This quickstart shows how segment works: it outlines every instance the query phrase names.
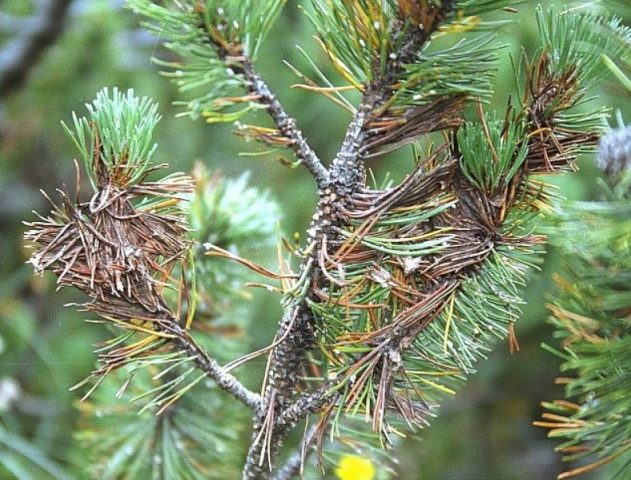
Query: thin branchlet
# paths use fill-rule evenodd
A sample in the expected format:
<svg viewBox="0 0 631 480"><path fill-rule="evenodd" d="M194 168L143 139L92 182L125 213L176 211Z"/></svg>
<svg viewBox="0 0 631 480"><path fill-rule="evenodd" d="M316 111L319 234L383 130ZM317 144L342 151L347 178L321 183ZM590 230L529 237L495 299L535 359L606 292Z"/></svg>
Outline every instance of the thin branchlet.
<svg viewBox="0 0 631 480"><path fill-rule="evenodd" d="M60 191L61 205L54 205L50 215L27 225L32 228L24 234L26 239L38 245L30 260L37 272L52 271L57 277L57 285L75 287L92 299L84 308L115 324L136 333L143 338L136 345L151 345L151 350L183 352L210 378L221 388L251 408L257 408L261 397L247 389L235 377L228 373L197 344L186 329L181 326L179 317L169 306L164 294L164 286L168 283L174 269L182 264L191 245L186 239L183 212L176 207L183 197L193 191L193 180L183 175L169 177L166 181L146 182L142 177L138 183L130 184L129 170L123 154L109 167L104 160L98 132L94 136L94 158L93 163L96 191L88 202L72 201L67 193ZM148 350L132 346L108 348L100 353L101 367L92 374L92 378L101 379L110 372L147 356ZM148 198L160 199L145 206L135 206L139 201Z"/></svg>
<svg viewBox="0 0 631 480"><path fill-rule="evenodd" d="M297 126L296 120L287 114L281 104L261 77L256 73L251 59L245 58L243 64L243 74L250 93L256 97L258 102L266 106L267 111L273 120L278 130L274 135L285 139L286 144L295 154L300 161L308 170L316 181L320 189L328 182L329 173L316 154L311 148Z"/></svg>
<svg viewBox="0 0 631 480"><path fill-rule="evenodd" d="M248 94L242 101L253 101L265 107L275 125L276 129L272 130L258 127L240 125L237 133L254 138L259 141L275 147L283 146L291 149L299 160L308 170L316 181L319 188L325 185L328 180L328 172L317 155L312 149L297 126L296 120L287 114L283 107L261 76L256 72L253 61L243 45L236 39L227 42L218 38L217 25L223 25L224 21L218 13L214 18L215 25L208 25L203 21L204 9L200 9L200 28L208 33L207 40L215 48L219 58L230 63L232 74L243 77Z"/></svg>

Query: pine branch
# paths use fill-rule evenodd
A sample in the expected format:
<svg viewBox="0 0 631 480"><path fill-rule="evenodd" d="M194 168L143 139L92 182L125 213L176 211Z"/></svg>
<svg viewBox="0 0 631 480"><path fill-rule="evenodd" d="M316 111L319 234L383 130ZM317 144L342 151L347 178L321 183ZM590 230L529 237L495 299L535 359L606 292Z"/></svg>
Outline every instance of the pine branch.
<svg viewBox="0 0 631 480"><path fill-rule="evenodd" d="M187 345L182 345L180 356L155 370L133 365L120 369L87 400L78 406L82 414L79 440L90 456L89 467L91 477L161 478L224 479L238 477L244 452L244 430L251 412L207 377L174 404L166 399L192 376L195 352L186 352ZM194 318L190 316L191 308L187 307L191 333L203 348L202 352L224 364L247 351L247 343L243 341L251 314L242 302L244 295L241 285L245 279L243 273L232 264L215 256L208 257L207 243L212 242L234 252L263 251L273 245L276 235L273 219L279 216L278 208L267 193L248 186L246 174L233 181L211 173L198 163L193 170L195 190L186 207L190 232L195 244L192 253L194 269L188 269L184 276L194 302ZM138 413L137 403L153 397ZM130 384L124 391L113 384ZM190 339L189 330L182 328L182 334ZM179 382L177 389L168 389L175 382Z"/></svg>
<svg viewBox="0 0 631 480"><path fill-rule="evenodd" d="M245 59L243 66L243 73L246 80L249 92L256 97L261 104L265 105L278 130L273 136L279 137L281 142L293 150L296 155L314 177L319 188L325 186L329 179L329 173L309 145L301 132L297 127L295 119L287 114L280 103L263 80L255 71L251 59Z"/></svg>
<svg viewBox="0 0 631 480"><path fill-rule="evenodd" d="M327 404L335 401L337 394L332 391L333 382L326 382L314 391L300 396L297 400L284 410L275 423L275 428L282 432L287 432L291 430L302 420L306 418L310 415L318 412Z"/></svg>
<svg viewBox="0 0 631 480"><path fill-rule="evenodd" d="M171 7L162 7L148 0L132 0L129 5L157 23L152 27L161 38L167 36L169 48L182 57L182 62L168 63L156 61L170 70L169 74L184 92L199 90L201 85L210 87L210 92L206 92L185 104L192 116L203 115L208 122L234 122L237 126L237 133L277 148L282 147L290 148L311 173L320 187L328 181L328 172L297 127L295 119L288 115L264 81L255 71L254 60L261 41L283 5L285 0L246 0L236 3L226 0L214 0L204 3L190 1L174 2ZM239 121L248 111L262 109L267 111L274 123L276 128L242 125Z"/></svg>
<svg viewBox="0 0 631 480"><path fill-rule="evenodd" d="M313 436L321 448L324 432L330 432L334 449L341 437L346 445L328 458L343 461L347 451L393 446L399 431L425 427L440 397L455 391L496 338L508 336L515 347L513 326L519 315L518 288L542 238L532 233L533 221L548 209L552 198L544 183L532 175L570 170L577 155L594 148L603 124L602 112L577 112L590 84L602 77L596 61L620 55L629 31L615 23L571 13L538 13L543 46L531 62L524 57L526 87L522 96L501 115L486 114L481 103L489 96L495 55L491 37L479 36L442 50L428 48L441 36L495 28L477 15L508 5L506 0L329 0L313 0L312 16L322 47L338 72L362 97L329 170L323 167L291 119L252 67L258 48L282 4L282 0L217 0L173 2L169 9L147 0L133 0L131 4L149 18L183 61L167 65L182 91L193 94L186 109L210 122L236 122L252 110L265 109L271 116L276 128L240 125L240 133L268 144L291 148L317 180L319 199L296 274L284 262L278 275L207 240L209 254L234 260L259 273L281 281L283 315L273 345L229 364L230 368L271 350L262 398L245 388L202 348L192 334L198 297L194 262L206 257L201 249L192 254L179 201L194 189L190 178L178 174L150 183L151 131L158 118L148 101L101 94L90 110L92 121L75 119L74 140L85 161L95 193L89 202L71 201L66 192L49 217L33 223L26 237L41 245L31 261L39 271L53 270L60 286L73 285L93 299L85 308L98 314L104 323L125 331L98 350L102 367L94 373L95 378L125 367L130 374L119 391L123 394L137 369L156 368L158 384L136 398L153 397L143 410L169 411L174 402L208 377L254 410L253 430L242 478L262 480L298 472L293 456L286 469L275 467L284 440L301 421L320 416ZM399 148L432 131L444 131L444 144L418 155L416 166L399 185L370 188L365 178L365 160ZM374 471L373 461L349 457L347 463ZM464 120L462 111L468 103L477 106L477 119Z"/></svg>
<svg viewBox="0 0 631 480"><path fill-rule="evenodd" d="M193 339L181 326L172 321L167 331L176 335L175 342L178 348L186 352L189 356L193 357L195 362L199 369L206 373L222 389L244 404L253 409L258 408L261 402L260 395L251 391L232 375L224 370L215 359L211 358Z"/></svg>
<svg viewBox="0 0 631 480"><path fill-rule="evenodd" d="M108 382L88 400L79 404L81 430L76 435L86 459L86 478L164 478L201 480L206 479L222 480L238 477L242 453L240 447L244 424L247 419L247 411L231 397L225 395L215 386L199 385L188 395L158 414L159 407L145 409L140 414L133 399L163 383L168 383L178 374L173 371L158 378L146 370L136 373L133 385L123 394L116 392L115 382ZM119 382L123 381L128 372L123 370L114 375Z"/></svg>
<svg viewBox="0 0 631 480"><path fill-rule="evenodd" d="M384 191L370 191L363 186L362 145L368 137L366 120L387 98L388 90L381 87L384 76L365 86L364 99L349 127L345 141L331 169L331 182L320 203L329 207L327 212L319 209L310 230L313 289L305 298L313 315L303 315L304 322L285 322L280 330L314 331L323 354L317 365L324 379L335 378L336 401L329 402L342 416L344 412L372 416L374 431L381 433L389 444L388 412L395 411L410 425L423 426L431 412L425 399L451 389L469 371L492 337L509 333L518 315L516 289L527 263L524 257L541 239L528 233L528 221L545 207L545 190L529 175L570 169L575 157L598 140L599 114L578 117L567 112L581 100L586 83L598 77L591 65L583 71L568 39L561 33L541 51L537 62L530 66L528 93L517 115L510 108L503 120L493 120L480 110L478 124L465 124L449 144L423 163L400 186ZM297 404L283 396L291 384L284 374L304 367L288 345L281 345L271 357L270 378L284 378L283 389L275 389L273 381L268 384L254 439L243 478L267 478L264 464L273 460L283 435L273 427ZM596 54L616 47L604 41L589 19L567 15L559 30L575 30ZM435 371L442 383L426 378L427 371ZM371 313L366 298L385 314ZM545 39L546 27L542 15L540 23Z"/></svg>
<svg viewBox="0 0 631 480"><path fill-rule="evenodd" d="M313 221L308 231L309 237L308 243L315 248L303 261L299 275L309 275L309 282L322 283L322 274L317 267L312 271L312 264L318 264L326 249L326 241L335 244L340 236L334 229L343 223L343 211L348 209L349 197L361 187L364 181L364 144L367 139L366 127L370 114L387 96L389 85L402 66L429 37L453 6L451 2L445 2L440 8L436 8L433 17L433 23L426 25L424 30L417 29L405 35L388 68L367 87L361 103L349 126L343 143L331 167L329 184L320 194L320 198ZM277 415L289 406L290 400L286 395L293 393L298 382L298 374L305 368L305 355L313 346L313 331L315 319L308 304L309 296L306 296L285 315L278 329L277 339L289 334L288 340L279 345L272 353L266 391L254 425L253 440L244 469L244 478L269 478L272 460L277 454L284 435L270 425L270 416ZM266 427L270 436L268 441L258 441ZM268 465L264 465L266 449Z"/></svg>
<svg viewBox="0 0 631 480"><path fill-rule="evenodd" d="M75 287L93 299L84 308L99 315L105 321L127 332L106 345L98 354L103 365L89 377L98 379L94 389L107 374L126 365L168 367L192 361L204 374L179 390L175 389L185 376L165 387L157 398L168 405L205 377L213 379L221 388L252 408L257 407L261 399L228 373L197 344L188 331L195 301L187 297L181 280L173 288L180 292L179 303L187 304L190 312L184 329L180 324L180 316L169 307L164 287L173 282L172 273L177 268L183 269L190 243L184 238L186 231L178 204L192 191L192 179L177 173L156 182L145 181L152 169L150 162L155 146L151 142L151 133L159 119L156 106L146 98L137 99L131 90L124 95L115 89L111 98L106 88L89 107L90 119L74 117L75 133L66 127L83 157L94 191L89 202L71 201L67 193L60 191L62 206L53 204L51 215L29 225L32 229L26 232L25 238L39 245L30 260L37 272L52 271L57 277L57 285Z"/></svg>

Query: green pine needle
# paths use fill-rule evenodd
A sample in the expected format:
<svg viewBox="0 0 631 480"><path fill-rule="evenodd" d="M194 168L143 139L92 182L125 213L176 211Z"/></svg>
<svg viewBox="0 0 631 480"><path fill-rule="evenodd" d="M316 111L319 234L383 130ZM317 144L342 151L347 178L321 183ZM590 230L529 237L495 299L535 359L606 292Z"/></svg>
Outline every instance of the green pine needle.
<svg viewBox="0 0 631 480"><path fill-rule="evenodd" d="M255 100L245 96L246 82L241 73L244 57L255 58L262 42L281 10L286 0L242 0L170 1L166 7L149 0L129 0L129 7L149 20L145 26L165 42L165 46L181 58L171 63L154 58L156 63L165 69L164 75L171 78L188 100L176 103L185 107L188 115L194 118L203 117L210 123L237 121L251 110L261 107Z"/></svg>
<svg viewBox="0 0 631 480"><path fill-rule="evenodd" d="M111 479L138 479L142 478L185 479L195 480L237 478L239 470L239 463L242 453L241 431L237 426L246 419L245 412L209 384L196 385L191 393L158 415L159 406L155 406L138 413L136 404L130 400L141 392L151 391L165 382L165 378L151 378L147 371L137 372L133 387L118 399L114 398L114 382L108 382L87 402L79 404L83 428L77 435L79 442L88 453L90 460L86 465L92 478ZM116 375L121 381L122 373Z"/></svg>
<svg viewBox="0 0 631 480"><path fill-rule="evenodd" d="M558 72L569 70L576 70L579 81L584 89L588 87L604 77L607 73L607 69L603 67L602 58L603 54L613 58L618 58L625 54L628 58L631 41L631 27L623 26L619 19L608 20L603 17L596 17L565 10L558 12L551 6L547 11L540 6L537 11L537 21L540 35L543 40L543 49L551 54L552 61L551 70Z"/></svg>
<svg viewBox="0 0 631 480"><path fill-rule="evenodd" d="M528 152L528 143L523 142L524 126L518 123L510 122L506 127L504 121L492 120L484 120L484 124L467 122L458 130L457 136L459 148L462 154L461 163L462 171L472 184L491 194L501 186L507 186L522 165Z"/></svg>
<svg viewBox="0 0 631 480"><path fill-rule="evenodd" d="M424 105L438 98L455 95L461 95L471 98L488 98L492 92L492 82L496 68L497 52L502 47L497 45L497 35L490 34L461 40L454 45L436 50L430 48L431 43L419 53L416 62L404 66L404 70L400 76L401 88L397 90L394 96L396 104L411 105Z"/></svg>
<svg viewBox="0 0 631 480"><path fill-rule="evenodd" d="M74 130L62 122L64 128L74 142L81 155L93 187L97 191L99 165L102 163L111 175L123 182L120 186L134 185L144 177L156 147L152 140L153 130L160 118L157 112L158 105L147 97L137 98L131 88L124 94L114 87L111 96L108 88L102 89L91 104L85 104L90 116L80 118L73 112L73 122Z"/></svg>

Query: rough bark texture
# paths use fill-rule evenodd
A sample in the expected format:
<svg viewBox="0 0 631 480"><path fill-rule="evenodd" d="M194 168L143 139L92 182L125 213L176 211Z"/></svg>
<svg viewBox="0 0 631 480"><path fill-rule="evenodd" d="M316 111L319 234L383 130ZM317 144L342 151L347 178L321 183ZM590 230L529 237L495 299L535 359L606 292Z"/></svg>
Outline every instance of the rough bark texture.
<svg viewBox="0 0 631 480"><path fill-rule="evenodd" d="M302 262L301 275L308 269L312 269L309 278L315 290L328 280L319 266L320 257L333 255L341 243L340 228L350 221L347 213L353 209L353 197L365 187L365 172L364 161L370 152L367 147L370 137L368 125L375 110L388 99L391 93L389 88L404 64L411 61L418 50L453 7L453 2L443 2L442 7L433 11L430 28L408 30L400 50L391 56L386 74L365 87L363 99L348 128L342 145L329 170L328 179L319 189L320 198L309 230L307 243L312 251ZM283 317L276 338L282 337L291 328L288 340L277 347L272 353L267 383L261 406L255 414L252 440L242 478L265 480L271 478L274 463L286 434L286 428L281 428L277 421L294 401L301 402L305 399L297 395L300 375L306 364L306 355L313 347L313 332L315 319L308 305L309 300L314 300L312 292ZM319 396L304 412L305 416L324 404Z"/></svg>

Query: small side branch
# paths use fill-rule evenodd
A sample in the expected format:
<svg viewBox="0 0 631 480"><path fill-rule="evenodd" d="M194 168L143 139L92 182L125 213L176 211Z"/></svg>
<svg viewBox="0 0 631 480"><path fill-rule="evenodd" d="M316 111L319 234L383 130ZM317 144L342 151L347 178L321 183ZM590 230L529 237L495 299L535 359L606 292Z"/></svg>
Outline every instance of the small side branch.
<svg viewBox="0 0 631 480"><path fill-rule="evenodd" d="M216 382L219 387L250 408L255 409L260 406L261 399L260 395L248 389L231 374L226 372L224 368L194 341L190 334L177 324L173 322L168 328L169 332L176 335L174 341L179 348L187 352L194 360L195 364L211 378Z"/></svg>
<svg viewBox="0 0 631 480"><path fill-rule="evenodd" d="M257 96L260 103L266 106L269 113L281 135L289 140L288 145L304 165L311 173L320 187L324 186L328 181L329 177L329 172L323 165L318 157L308 144L301 131L297 128L295 119L287 114L282 106L263 79L256 73L250 59L247 57L243 64L243 74L247 82L250 93Z"/></svg>
<svg viewBox="0 0 631 480"><path fill-rule="evenodd" d="M26 77L31 68L35 65L44 50L56 40L63 30L64 22L71 0L48 0L36 15L32 22L25 23L25 27L21 34L4 48L0 53L0 66L0 98L6 97L11 92L19 87Z"/></svg>
<svg viewBox="0 0 631 480"><path fill-rule="evenodd" d="M305 435L300 445L297 449L288 459L285 463L278 471L273 478L273 480L291 480L298 477L302 472L302 468L304 464L313 450L310 448L318 431L318 426L314 424Z"/></svg>
<svg viewBox="0 0 631 480"><path fill-rule="evenodd" d="M199 26L208 42L215 50L217 57L228 66L231 71L241 77L248 94L237 101L242 102L254 102L266 108L275 125L276 129L273 133L255 134L254 138L262 142L275 146L282 145L291 149L300 161L311 173L321 188L328 183L329 173L297 127L295 119L288 115L267 84L256 71L253 64L253 59L248 55L246 46L242 39L236 42L232 39L219 37L213 27L225 31L228 20L223 17L223 13L219 13L213 17L214 26L208 25L201 11ZM253 127L255 131L259 128Z"/></svg>

